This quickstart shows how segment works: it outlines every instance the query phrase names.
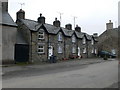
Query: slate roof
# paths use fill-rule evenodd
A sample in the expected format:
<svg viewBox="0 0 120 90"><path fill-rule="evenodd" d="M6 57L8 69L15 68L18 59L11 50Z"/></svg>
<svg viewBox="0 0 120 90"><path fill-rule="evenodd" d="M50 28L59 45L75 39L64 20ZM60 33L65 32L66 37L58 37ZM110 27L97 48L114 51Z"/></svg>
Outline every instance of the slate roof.
<svg viewBox="0 0 120 90"><path fill-rule="evenodd" d="M91 40L92 37L90 37L92 36L87 34L87 33L84 33L87 39L87 40Z"/></svg>
<svg viewBox="0 0 120 90"><path fill-rule="evenodd" d="M52 25L48 24L44 24L44 26L47 30L48 33L53 34L57 34L59 32L60 28L61 27L56 27Z"/></svg>
<svg viewBox="0 0 120 90"><path fill-rule="evenodd" d="M38 31L38 29L43 25L37 22L37 21L26 19L21 19L22 22L32 31ZM61 28L58 28L52 25L48 24L44 24L43 26L45 27L48 33L53 34L57 34L60 29Z"/></svg>
<svg viewBox="0 0 120 90"><path fill-rule="evenodd" d="M21 19L22 22L32 31L38 31L39 28L43 25L46 29L49 34L57 34L61 29L62 31L63 32L65 36L70 37L72 36L75 31L76 36L79 38L83 38L85 34L85 36L86 36L88 40L91 40L91 36L86 33L81 32L81 33L77 31L73 30L69 30L65 28L61 27L57 27L53 25L49 24L41 24L36 21L27 19Z"/></svg>
<svg viewBox="0 0 120 90"><path fill-rule="evenodd" d="M81 32L81 33L77 31L75 31L75 35L76 34L78 38L83 38L84 37L84 33Z"/></svg>
<svg viewBox="0 0 120 90"><path fill-rule="evenodd" d="M9 25L9 26L14 26L17 27L17 24L13 21L12 17L9 14L8 12L3 12L0 10L0 15L3 18L0 20L0 24ZM2 13L1 13L2 12Z"/></svg>
<svg viewBox="0 0 120 90"><path fill-rule="evenodd" d="M22 22L32 31L37 31L36 27L37 29L39 25L40 26L43 24L40 24L37 22L33 20L25 19L21 19Z"/></svg>
<svg viewBox="0 0 120 90"><path fill-rule="evenodd" d="M69 30L65 28L61 27L63 28L61 28L65 36L71 37L74 32L73 30Z"/></svg>

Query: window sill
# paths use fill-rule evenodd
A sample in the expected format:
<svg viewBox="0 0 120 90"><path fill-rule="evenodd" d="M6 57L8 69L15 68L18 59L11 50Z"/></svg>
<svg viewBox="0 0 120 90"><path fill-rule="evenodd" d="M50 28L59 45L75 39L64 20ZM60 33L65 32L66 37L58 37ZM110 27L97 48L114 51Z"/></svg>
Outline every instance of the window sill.
<svg viewBox="0 0 120 90"><path fill-rule="evenodd" d="M45 55L45 53L36 53L39 55Z"/></svg>
<svg viewBox="0 0 120 90"><path fill-rule="evenodd" d="M62 53L57 53L60 54L64 54Z"/></svg>
<svg viewBox="0 0 120 90"><path fill-rule="evenodd" d="M41 38L37 40L46 40L43 38L44 39Z"/></svg>

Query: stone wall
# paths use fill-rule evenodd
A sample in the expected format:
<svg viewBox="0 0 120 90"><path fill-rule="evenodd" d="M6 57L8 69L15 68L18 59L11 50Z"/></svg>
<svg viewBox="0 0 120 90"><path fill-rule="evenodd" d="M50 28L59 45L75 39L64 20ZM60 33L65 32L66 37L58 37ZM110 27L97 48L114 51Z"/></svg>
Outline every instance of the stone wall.
<svg viewBox="0 0 120 90"><path fill-rule="evenodd" d="M98 39L99 43L98 41L98 50L100 51L104 50L105 51L112 52L112 50L115 50L117 55L118 53L118 29L114 28L116 29L107 30L100 35Z"/></svg>

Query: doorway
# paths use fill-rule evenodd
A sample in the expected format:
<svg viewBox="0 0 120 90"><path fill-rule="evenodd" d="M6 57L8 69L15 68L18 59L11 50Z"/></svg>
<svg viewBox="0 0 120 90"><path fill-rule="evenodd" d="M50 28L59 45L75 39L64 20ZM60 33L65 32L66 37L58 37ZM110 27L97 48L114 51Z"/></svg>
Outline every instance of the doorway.
<svg viewBox="0 0 120 90"><path fill-rule="evenodd" d="M81 56L80 53L80 47L78 47L78 56L80 57Z"/></svg>
<svg viewBox="0 0 120 90"><path fill-rule="evenodd" d="M48 59L50 59L50 58L53 54L53 46L49 46L48 51Z"/></svg>

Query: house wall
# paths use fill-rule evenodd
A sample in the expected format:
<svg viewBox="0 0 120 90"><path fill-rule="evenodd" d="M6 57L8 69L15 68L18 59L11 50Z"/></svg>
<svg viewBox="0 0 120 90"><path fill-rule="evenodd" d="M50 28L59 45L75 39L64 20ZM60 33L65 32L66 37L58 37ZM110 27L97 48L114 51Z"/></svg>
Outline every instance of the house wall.
<svg viewBox="0 0 120 90"><path fill-rule="evenodd" d="M86 40L86 42L87 43L83 44L83 38L81 41L81 54L82 58L87 58L88 56L88 42L85 36L84 36ZM86 53L83 53L84 49L85 47L86 49Z"/></svg>
<svg viewBox="0 0 120 90"><path fill-rule="evenodd" d="M103 51L102 50L110 52L114 49L116 52L117 55L118 53L118 30L117 29L113 29L111 30L107 30L100 35L98 39L99 43L98 41L98 47L99 51Z"/></svg>
<svg viewBox="0 0 120 90"><path fill-rule="evenodd" d="M72 50L71 43L71 37L64 37L65 42L64 47L65 45L65 58L69 59L70 54L71 56L71 50L72 52L71 48Z"/></svg>
<svg viewBox="0 0 120 90"><path fill-rule="evenodd" d="M62 60L65 56L65 38L63 34L62 35L62 41L58 41L58 36L60 34L56 34L58 35L54 35L56 36L54 37L55 39L56 44L57 42L56 46L54 46L56 50L54 51L56 51L55 55L55 57L56 55L58 60ZM62 48L62 53L58 53L58 48L59 44ZM61 33L63 32L58 32ZM51 36L51 38L52 38L52 37Z"/></svg>
<svg viewBox="0 0 120 90"><path fill-rule="evenodd" d="M92 53L92 49L96 48L94 47L95 46L91 44L91 41L88 41L88 58L92 58L94 55L94 53Z"/></svg>
<svg viewBox="0 0 120 90"><path fill-rule="evenodd" d="M80 49L80 55L82 55L82 39L78 39L77 42L78 40L77 44L78 42L78 46ZM78 52L78 51L77 50L77 52Z"/></svg>
<svg viewBox="0 0 120 90"><path fill-rule="evenodd" d="M62 41L58 41L58 34L56 35L50 35L49 33L49 43L52 47L53 45L53 55L56 56L57 60L62 60L64 57L64 38L62 34ZM59 44L62 48L62 53L58 53L58 48Z"/></svg>
<svg viewBox="0 0 120 90"><path fill-rule="evenodd" d="M29 27L25 27L27 26L20 22L17 22L18 26L18 30L22 35L26 42L29 46L29 61L32 62L33 62L31 55L32 54L31 51L32 50L31 47L31 31L27 28Z"/></svg>
<svg viewBox="0 0 120 90"><path fill-rule="evenodd" d="M47 58L48 54L48 35L49 34L45 33L45 39L41 40L38 40L38 31L36 32L32 32L32 47L30 51L30 53L33 55L31 57L33 62L35 63L38 62L43 62L47 61L48 56ZM38 52L38 46L39 44L44 46L44 53L40 54Z"/></svg>
<svg viewBox="0 0 120 90"><path fill-rule="evenodd" d="M10 63L14 62L14 51L15 47L16 39L17 28L16 27L6 26L2 26L2 57L3 63Z"/></svg>
<svg viewBox="0 0 120 90"><path fill-rule="evenodd" d="M0 25L0 66L2 63L2 25Z"/></svg>

